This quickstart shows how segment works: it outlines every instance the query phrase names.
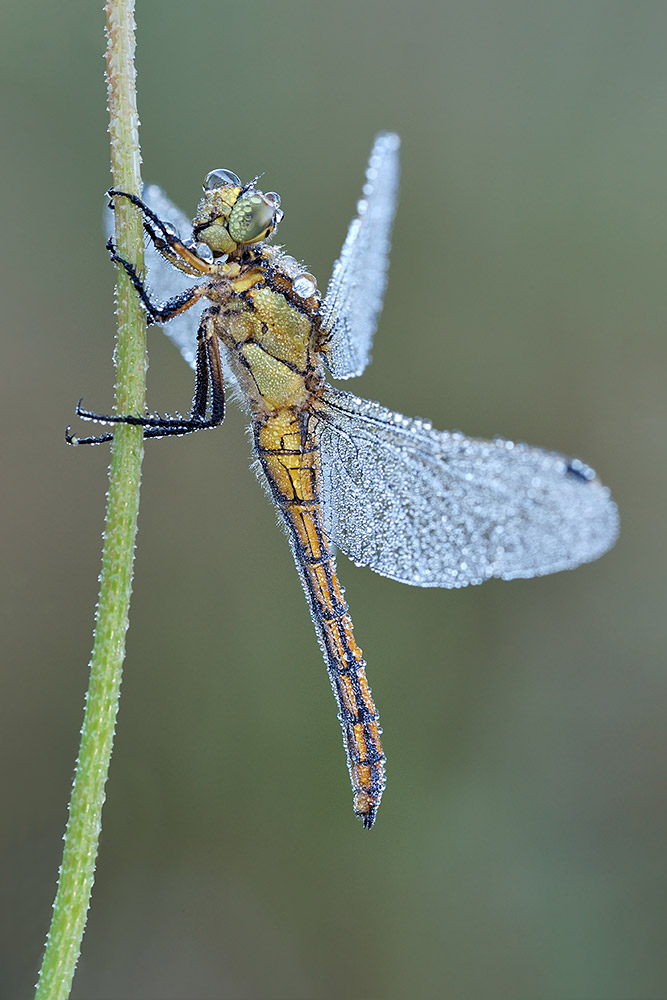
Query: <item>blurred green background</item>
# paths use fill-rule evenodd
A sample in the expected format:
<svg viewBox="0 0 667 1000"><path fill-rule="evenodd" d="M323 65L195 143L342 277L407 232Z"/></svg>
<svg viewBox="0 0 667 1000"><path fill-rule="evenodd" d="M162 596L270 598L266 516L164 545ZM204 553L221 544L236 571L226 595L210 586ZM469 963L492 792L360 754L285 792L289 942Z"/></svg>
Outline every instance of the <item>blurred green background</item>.
<svg viewBox="0 0 667 1000"><path fill-rule="evenodd" d="M335 707L286 540L251 471L243 418L234 407L220 431L147 448L127 663L92 908L73 995L80 1000L161 1000L451 997L475 1000L651 1000L667 995L664 925L665 873L666 454L667 6L661 3L224 3L139 0L137 61L145 175L192 214L205 172L222 165L280 192L286 214L279 237L325 284L351 218L374 134L390 128L402 135L402 184L386 304L368 373L348 388L397 409L478 436L503 435L578 455L597 468L621 507L622 531L617 547L599 562L549 578L451 592L410 589L341 561L340 568L384 726L389 783L375 829L368 835L354 819ZM9 0L0 37L3 109L2 509L2 951L0 995L11 999L30 995L49 920L81 719L98 573L108 451L66 449L62 436L78 397L102 411L112 403L113 282L100 227L108 170L101 3L25 4ZM159 331L150 332L150 404L162 410L188 407L192 374Z"/></svg>

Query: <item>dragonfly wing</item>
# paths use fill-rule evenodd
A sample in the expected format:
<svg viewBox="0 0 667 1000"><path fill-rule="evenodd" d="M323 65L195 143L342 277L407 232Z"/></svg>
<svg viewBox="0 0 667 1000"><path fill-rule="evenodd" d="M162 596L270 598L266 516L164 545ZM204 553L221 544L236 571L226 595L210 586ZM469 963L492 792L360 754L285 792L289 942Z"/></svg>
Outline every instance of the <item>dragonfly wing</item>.
<svg viewBox="0 0 667 1000"><path fill-rule="evenodd" d="M163 258L150 242L146 249L147 284L155 301L163 302L181 291L198 283L197 279L180 271ZM184 312L179 314L164 325L164 333L174 343L190 366L195 367L197 343L197 333L202 313L207 303L201 300ZM182 240L192 239L192 224L188 218L166 195L157 185L147 185L144 189L144 199L149 207L164 221L172 224Z"/></svg>
<svg viewBox="0 0 667 1000"><path fill-rule="evenodd" d="M336 262L321 309L322 329L328 335L323 346L324 358L333 377L343 379L360 375L368 364L372 339L382 305L387 275L390 231L395 211L399 173L398 136L384 132L376 138L368 165L362 198L357 204L357 215L351 223L339 258Z"/></svg>
<svg viewBox="0 0 667 1000"><path fill-rule="evenodd" d="M325 527L330 540L359 565L364 565L389 578L420 586L461 587L495 577L506 579L537 576L565 569L597 558L613 544L618 532L618 513L608 491L583 463L522 444L470 439L459 433L433 431L427 422L403 417L378 405L326 386L317 409L321 442L322 501Z"/></svg>
<svg viewBox="0 0 667 1000"><path fill-rule="evenodd" d="M146 240L145 254L146 284L152 299L157 303L162 303L187 288L197 283L197 279L180 271L172 265L156 250L151 241ZM179 350L188 364L194 369L197 343L196 338L202 311L206 304L201 302L175 317L163 326L164 332ZM165 194L157 185L146 185L143 190L143 200L162 220L173 225L182 240L192 239L192 222ZM112 235L114 230L113 212L108 210L106 222L107 235Z"/></svg>

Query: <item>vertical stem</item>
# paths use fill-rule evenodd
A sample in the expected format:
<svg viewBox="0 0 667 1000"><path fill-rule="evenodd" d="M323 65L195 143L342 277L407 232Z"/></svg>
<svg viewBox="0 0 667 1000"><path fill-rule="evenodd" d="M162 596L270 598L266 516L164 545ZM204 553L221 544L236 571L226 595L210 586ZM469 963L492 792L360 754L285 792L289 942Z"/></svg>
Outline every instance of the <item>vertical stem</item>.
<svg viewBox="0 0 667 1000"><path fill-rule="evenodd" d="M130 600L143 451L142 427L115 425L100 584L90 676L56 898L36 994L37 1000L67 1000L81 947L93 883L107 776L110 762L121 680ZM107 50L106 55L113 186L140 195L141 188L134 60L135 43L134 0L108 0L106 6ZM116 347L117 377L115 396L117 412L144 412L145 380L145 316L125 274L119 270L117 297L118 330ZM143 243L141 221L126 199L116 200L116 239L120 254L143 268Z"/></svg>

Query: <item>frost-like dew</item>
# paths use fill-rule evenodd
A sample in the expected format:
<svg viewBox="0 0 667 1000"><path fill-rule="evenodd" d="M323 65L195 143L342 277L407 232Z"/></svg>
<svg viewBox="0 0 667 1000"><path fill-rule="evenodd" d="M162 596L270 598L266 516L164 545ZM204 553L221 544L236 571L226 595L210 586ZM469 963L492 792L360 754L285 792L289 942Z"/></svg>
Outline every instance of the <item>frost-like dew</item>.
<svg viewBox="0 0 667 1000"><path fill-rule="evenodd" d="M321 325L327 336L324 347L325 360L333 377L343 379L360 375L369 362L371 345L386 287L391 228L395 211L399 177L398 136L387 133L377 136L367 170L364 197L357 205L357 215L350 225L340 256L335 264L321 312Z"/></svg>
<svg viewBox="0 0 667 1000"><path fill-rule="evenodd" d="M327 386L318 407L324 520L329 539L351 559L385 576L413 585L452 587L498 577L505 579L536 576L570 568L598 557L612 545L618 533L618 514L608 490L596 480L580 475L578 459L569 463L562 456L523 444L469 439L460 434L429 430L380 406Z"/></svg>

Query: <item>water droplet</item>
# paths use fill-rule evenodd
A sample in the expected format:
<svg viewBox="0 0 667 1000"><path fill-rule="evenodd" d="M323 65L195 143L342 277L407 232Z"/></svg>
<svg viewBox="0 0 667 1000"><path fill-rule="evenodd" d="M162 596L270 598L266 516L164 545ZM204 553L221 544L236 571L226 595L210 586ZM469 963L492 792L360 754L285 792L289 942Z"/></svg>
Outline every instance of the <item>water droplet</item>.
<svg viewBox="0 0 667 1000"><path fill-rule="evenodd" d="M292 287L295 294L304 299L308 298L314 294L317 290L316 279L311 275L307 273L303 273L292 282Z"/></svg>
<svg viewBox="0 0 667 1000"><path fill-rule="evenodd" d="M206 244L202 243L198 243L196 247L196 251L198 256L202 259L206 261L213 261L213 253L210 247Z"/></svg>
<svg viewBox="0 0 667 1000"><path fill-rule="evenodd" d="M211 190L223 186L241 186L241 182L237 175L231 171L226 169L216 169L208 173L204 179L203 186L203 191Z"/></svg>

